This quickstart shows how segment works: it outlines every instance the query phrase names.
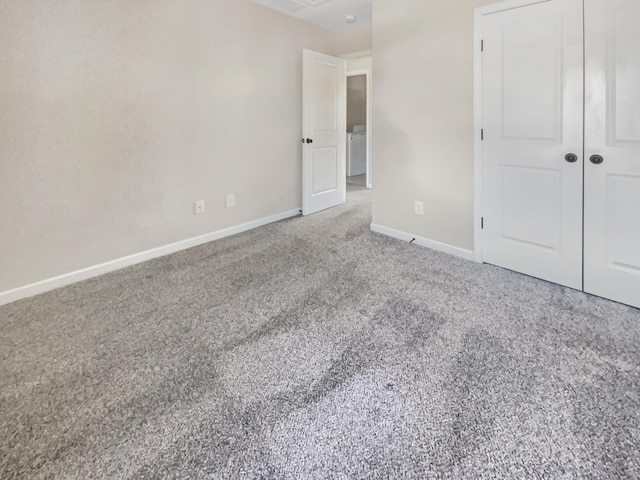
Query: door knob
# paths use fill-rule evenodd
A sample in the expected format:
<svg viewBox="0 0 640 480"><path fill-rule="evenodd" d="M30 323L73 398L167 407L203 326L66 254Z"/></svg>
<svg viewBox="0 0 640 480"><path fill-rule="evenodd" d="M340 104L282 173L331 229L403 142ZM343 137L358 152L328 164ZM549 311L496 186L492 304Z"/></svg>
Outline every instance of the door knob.
<svg viewBox="0 0 640 480"><path fill-rule="evenodd" d="M308 138L306 140L307 145L308 144L314 143L313 142L313 140Z"/></svg>
<svg viewBox="0 0 640 480"><path fill-rule="evenodd" d="M574 163L578 161L578 157L576 154L570 153L565 156L565 160L570 163Z"/></svg>
<svg viewBox="0 0 640 480"><path fill-rule="evenodd" d="M599 165L603 163L604 162L604 158L600 155L592 155L590 158L591 163L597 165Z"/></svg>

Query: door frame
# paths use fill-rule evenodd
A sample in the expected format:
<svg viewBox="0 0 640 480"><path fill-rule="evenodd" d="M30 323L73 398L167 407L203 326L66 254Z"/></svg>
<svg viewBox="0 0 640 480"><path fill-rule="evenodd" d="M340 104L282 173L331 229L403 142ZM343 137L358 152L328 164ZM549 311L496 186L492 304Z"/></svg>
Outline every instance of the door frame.
<svg viewBox="0 0 640 480"><path fill-rule="evenodd" d="M349 60L347 60L347 68L345 76L349 77L362 75L366 75L366 86L367 90L366 95L366 130L367 135L366 146L366 188L371 189L372 185L371 152L372 124L371 120L372 116L372 82L371 67L349 70ZM346 90L344 95L347 95Z"/></svg>
<svg viewBox="0 0 640 480"><path fill-rule="evenodd" d="M476 8L474 12L474 120L474 227L474 260L479 263L484 263L482 230L483 202L484 195L483 188L483 146L481 133L483 128L483 54L482 50L483 32L483 21L485 16L513 9L554 1L555 0L506 0L493 4Z"/></svg>

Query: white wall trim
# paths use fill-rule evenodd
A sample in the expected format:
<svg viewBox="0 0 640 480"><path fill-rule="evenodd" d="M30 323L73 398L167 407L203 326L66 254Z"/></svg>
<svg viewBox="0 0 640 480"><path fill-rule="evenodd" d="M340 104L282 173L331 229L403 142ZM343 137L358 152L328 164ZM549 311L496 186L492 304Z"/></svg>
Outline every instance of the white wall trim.
<svg viewBox="0 0 640 480"><path fill-rule="evenodd" d="M0 293L0 306L62 287L153 259L171 254L220 239L250 230L272 223L299 215L300 208L287 211L210 233L159 247L103 263L6 291Z"/></svg>
<svg viewBox="0 0 640 480"><path fill-rule="evenodd" d="M472 261L474 261L474 252L447 244L417 236L404 232L375 224L370 224L370 231L408 242L415 238L414 244L434 250Z"/></svg>
<svg viewBox="0 0 640 480"><path fill-rule="evenodd" d="M476 18L478 15L482 16L514 9L532 5L542 3L546 3L554 0L503 0L503 1L481 7L475 8Z"/></svg>
<svg viewBox="0 0 640 480"><path fill-rule="evenodd" d="M481 220L483 213L483 147L480 133L483 126L483 56L481 50L481 44L483 37L483 24L484 10L488 7L483 7L475 9L474 24L474 218L474 260L481 263L483 262L483 250Z"/></svg>
<svg viewBox="0 0 640 480"><path fill-rule="evenodd" d="M369 75L369 69L361 69L349 70L347 69L346 73L346 77L349 77L361 75Z"/></svg>

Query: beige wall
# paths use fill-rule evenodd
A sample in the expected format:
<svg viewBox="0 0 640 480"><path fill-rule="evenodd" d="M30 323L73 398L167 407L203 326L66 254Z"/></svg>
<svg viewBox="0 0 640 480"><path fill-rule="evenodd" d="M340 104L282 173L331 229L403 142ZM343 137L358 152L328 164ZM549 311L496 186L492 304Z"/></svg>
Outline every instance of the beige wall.
<svg viewBox="0 0 640 480"><path fill-rule="evenodd" d="M373 170L375 174L375 187L373 193L373 223L468 250L473 250L473 38L474 8L494 2L485 0L376 0L374 4L373 45L373 90ZM424 216L414 215L414 200L424 200Z"/></svg>
<svg viewBox="0 0 640 480"><path fill-rule="evenodd" d="M366 90L367 84L367 78L365 74L347 77L347 131L351 132L354 125L366 125L366 99L367 94Z"/></svg>
<svg viewBox="0 0 640 480"><path fill-rule="evenodd" d="M361 26L356 26L342 32L336 33L336 55L343 55L352 53L370 51L372 48L372 30L371 25L365 25Z"/></svg>
<svg viewBox="0 0 640 480"><path fill-rule="evenodd" d="M108 1L18 0L2 2L0 25L0 292L117 258L299 207L301 202L301 50L305 48L336 54L336 36L243 0L114 0ZM193 216L193 201L206 200L206 215ZM236 193L236 209L224 209L224 198L227 193Z"/></svg>
<svg viewBox="0 0 640 480"><path fill-rule="evenodd" d="M350 58L347 59L347 73L352 74L353 72L357 72L366 71L370 73L372 68L372 56L369 56Z"/></svg>

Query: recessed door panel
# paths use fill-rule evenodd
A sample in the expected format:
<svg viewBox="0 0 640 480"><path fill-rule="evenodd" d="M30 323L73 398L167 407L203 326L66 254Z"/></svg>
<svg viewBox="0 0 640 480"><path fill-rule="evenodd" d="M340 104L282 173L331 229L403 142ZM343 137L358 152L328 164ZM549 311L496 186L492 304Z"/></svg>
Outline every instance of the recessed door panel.
<svg viewBox="0 0 640 480"><path fill-rule="evenodd" d="M335 147L322 148L314 149L313 154L313 195L322 195L337 189L337 180L338 164L337 151Z"/></svg>
<svg viewBox="0 0 640 480"><path fill-rule="evenodd" d="M562 229L562 184L561 171L553 170L516 167L503 167L502 177L503 239L523 243L522 248L537 248L560 253Z"/></svg>
<svg viewBox="0 0 640 480"><path fill-rule="evenodd" d="M585 270L584 283L585 291L640 308L640 53L640 5L637 0L585 0L586 58L585 155L594 160L585 162L585 189L584 226Z"/></svg>
<svg viewBox="0 0 640 480"><path fill-rule="evenodd" d="M575 0L558 0L504 11L485 16L483 24L483 122L484 130L483 153L483 258L487 262L575 288L582 288L582 163L583 91L582 4ZM577 162L567 162L564 157L571 152L577 156Z"/></svg>
<svg viewBox="0 0 640 480"><path fill-rule="evenodd" d="M338 123L338 110L337 91L338 85L336 81L337 71L337 64L314 60L312 64L315 89L314 93L319 96L315 100L315 107L313 111L313 132L336 132Z"/></svg>
<svg viewBox="0 0 640 480"><path fill-rule="evenodd" d="M640 4L636 1L631 3L625 2L610 10L609 53L610 57L609 72L611 84L609 89L610 103L608 122L610 126L611 139L613 143L632 142L640 144L640 90L639 86L640 72L640 54L637 50L640 36L640 30L637 22L640 17Z"/></svg>
<svg viewBox="0 0 640 480"><path fill-rule="evenodd" d="M504 28L502 43L504 51L503 70L503 137L517 139L560 140L562 89L562 56L563 44L562 17L541 19Z"/></svg>
<svg viewBox="0 0 640 480"><path fill-rule="evenodd" d="M635 274L640 272L640 230L637 225L640 219L639 208L640 177L616 175L608 175L607 182L606 230L607 242L607 263L612 266L629 269Z"/></svg>

